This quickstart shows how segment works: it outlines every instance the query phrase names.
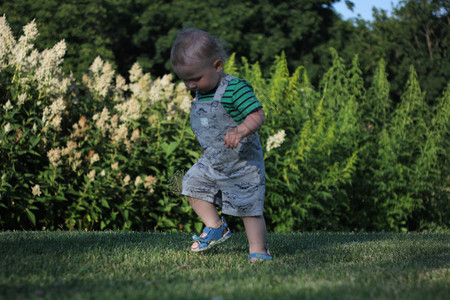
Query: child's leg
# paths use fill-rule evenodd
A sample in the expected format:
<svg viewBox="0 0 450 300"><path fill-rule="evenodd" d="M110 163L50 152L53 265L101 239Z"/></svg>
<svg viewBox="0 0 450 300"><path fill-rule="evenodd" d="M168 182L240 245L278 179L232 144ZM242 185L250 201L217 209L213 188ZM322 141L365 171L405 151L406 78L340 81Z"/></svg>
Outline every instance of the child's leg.
<svg viewBox="0 0 450 300"><path fill-rule="evenodd" d="M222 222L219 216L215 205L212 203L202 200L194 198L188 197L191 206L199 217L205 225L207 227L217 228L221 226Z"/></svg>
<svg viewBox="0 0 450 300"><path fill-rule="evenodd" d="M258 253L265 254L267 253L266 244L266 225L265 220L263 216L257 216L253 217L242 217L244 224L249 244L249 253Z"/></svg>
<svg viewBox="0 0 450 300"><path fill-rule="evenodd" d="M206 227L218 228L222 225L222 221L219 216L215 205L209 202L202 200L194 198L188 197L190 203L192 207L196 213L200 218ZM194 242L190 248L194 251L199 248L198 242ZM206 233L202 233L199 237L204 237Z"/></svg>

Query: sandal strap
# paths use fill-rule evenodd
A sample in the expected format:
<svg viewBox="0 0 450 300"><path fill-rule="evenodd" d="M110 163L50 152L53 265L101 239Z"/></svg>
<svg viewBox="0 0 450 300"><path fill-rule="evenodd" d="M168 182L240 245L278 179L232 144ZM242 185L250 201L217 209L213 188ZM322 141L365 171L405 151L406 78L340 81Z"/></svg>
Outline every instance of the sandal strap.
<svg viewBox="0 0 450 300"><path fill-rule="evenodd" d="M205 235L207 236L201 237L195 234L191 237L194 241L209 242L213 240L217 240L223 237L224 233L223 232L228 228L228 224L226 222L224 217L222 217L222 224L219 228L205 227L202 232L207 234Z"/></svg>
<svg viewBox="0 0 450 300"><path fill-rule="evenodd" d="M249 253L248 259L256 258L264 260L270 260L272 259L272 255L271 257L270 253L265 254L261 253L251 253L250 255Z"/></svg>

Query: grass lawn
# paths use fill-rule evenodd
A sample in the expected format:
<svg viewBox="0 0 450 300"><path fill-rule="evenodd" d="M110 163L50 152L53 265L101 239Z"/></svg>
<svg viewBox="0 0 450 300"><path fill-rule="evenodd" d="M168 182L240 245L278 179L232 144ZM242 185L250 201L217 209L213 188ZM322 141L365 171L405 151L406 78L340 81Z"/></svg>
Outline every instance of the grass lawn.
<svg viewBox="0 0 450 300"><path fill-rule="evenodd" d="M189 234L178 233L130 232L0 232L0 299L215 299L437 299L450 299L450 233L357 233L270 233L267 240L275 260L269 262L252 264L247 261L247 241L244 233L236 233L226 242L204 253L190 253L189 248L191 242Z"/></svg>

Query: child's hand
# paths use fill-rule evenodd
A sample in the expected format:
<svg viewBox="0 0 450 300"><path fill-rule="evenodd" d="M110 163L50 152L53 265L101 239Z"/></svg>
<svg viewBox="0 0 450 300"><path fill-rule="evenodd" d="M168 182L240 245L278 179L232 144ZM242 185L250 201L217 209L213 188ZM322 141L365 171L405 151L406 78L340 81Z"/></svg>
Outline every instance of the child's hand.
<svg viewBox="0 0 450 300"><path fill-rule="evenodd" d="M228 131L224 139L224 144L227 148L228 149L233 149L237 147L239 143L245 135L244 132L240 131L237 126L236 128Z"/></svg>
<svg viewBox="0 0 450 300"><path fill-rule="evenodd" d="M224 145L229 149L236 148L241 140L253 132L256 132L261 126L264 123L265 117L264 113L262 109L258 109L247 115L247 116L244 122L239 125L234 129L227 132L224 141Z"/></svg>

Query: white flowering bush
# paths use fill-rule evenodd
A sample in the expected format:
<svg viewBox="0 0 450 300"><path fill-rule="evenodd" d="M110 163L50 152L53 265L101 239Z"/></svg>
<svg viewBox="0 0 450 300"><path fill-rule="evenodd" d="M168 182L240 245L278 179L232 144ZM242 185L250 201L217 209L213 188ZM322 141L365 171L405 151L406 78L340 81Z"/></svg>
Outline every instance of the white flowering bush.
<svg viewBox="0 0 450 300"><path fill-rule="evenodd" d="M84 76L83 82L89 89L88 100L93 109L91 114L82 115L78 121L73 124L72 131L62 151L66 158L66 164L77 178L84 178L82 182L78 182L77 188L71 188L69 192L79 198L69 206L70 215L67 219L66 227L115 228L119 224L121 229L140 228L167 229L187 229L199 222L185 217L181 222L181 215L185 216L190 209L185 199L170 197L166 180L183 165L192 164L199 155L190 149L195 140L187 124L188 113L182 106L188 96L187 91L174 84L169 76L152 80L149 74L144 74L137 63L130 69L130 81L128 85L120 75L112 74L110 65L97 57L91 67L91 73ZM181 151L191 151L193 155L181 159ZM79 213L80 209L89 212L86 217Z"/></svg>
<svg viewBox="0 0 450 300"><path fill-rule="evenodd" d="M50 49L39 52L34 48L33 43L38 34L36 25L34 21L24 27L22 36L16 41L3 15L0 19L0 98L2 108L0 122L1 126L0 137L1 160L0 167L2 178L0 191L2 200L0 204L0 208L9 212L2 215L2 223L11 223L22 224L27 217L32 226L36 225L36 217L34 212L46 201L49 191L55 192L53 200L57 201L61 193L52 183L60 174L58 170L57 150L50 151L52 147L57 148L63 128L63 118L69 102L73 99L72 91L73 83L73 77L62 74L60 67L66 48L63 40ZM47 153L51 160L43 160Z"/></svg>
<svg viewBox="0 0 450 300"><path fill-rule="evenodd" d="M144 74L138 63L131 68L129 83L112 69L111 65L98 57L93 61L90 72L83 77L82 83L75 83L73 78L62 73L60 69L65 50L64 40L52 48L39 52L34 47L33 42L38 34L35 21L24 27L23 35L16 41L3 15L0 19L0 91L1 95L0 140L1 158L0 167L2 178L0 189L0 228L98 229L120 229L141 228L186 230L199 223L194 218L186 218L190 209L186 199L169 196L168 179L173 173L196 160L198 156L194 136L187 123L190 99L183 85L173 83L170 76L154 79L148 74ZM187 153L191 156L185 156L180 153Z"/></svg>

